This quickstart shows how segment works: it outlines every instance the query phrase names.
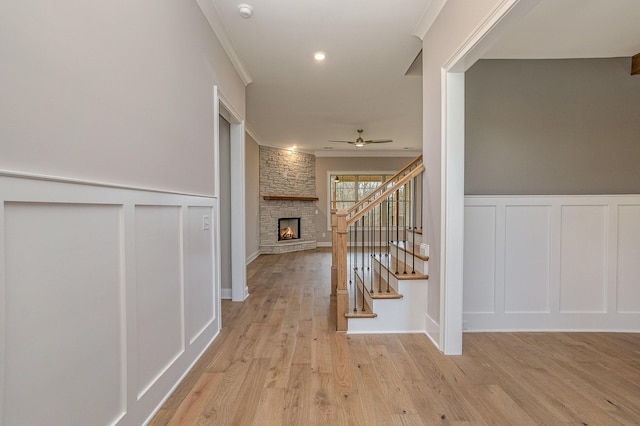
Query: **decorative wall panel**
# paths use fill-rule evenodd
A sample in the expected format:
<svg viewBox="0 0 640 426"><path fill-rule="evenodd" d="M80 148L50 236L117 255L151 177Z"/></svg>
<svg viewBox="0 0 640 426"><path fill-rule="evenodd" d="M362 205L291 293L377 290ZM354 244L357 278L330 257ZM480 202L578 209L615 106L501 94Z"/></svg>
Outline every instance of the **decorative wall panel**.
<svg viewBox="0 0 640 426"><path fill-rule="evenodd" d="M9 203L4 206L5 287L6 303L4 412L0 422L7 425L30 424L111 424L124 413L124 364L122 356L125 341L122 299L122 267L120 259L122 241L121 206L111 205L37 203Z"/></svg>
<svg viewBox="0 0 640 426"><path fill-rule="evenodd" d="M594 196L465 196L464 322L467 331L640 331L640 199L640 195Z"/></svg>
<svg viewBox="0 0 640 426"><path fill-rule="evenodd" d="M506 206L505 231L505 312L549 312L549 282L550 238L550 206L523 206Z"/></svg>
<svg viewBox="0 0 640 426"><path fill-rule="evenodd" d="M482 206L465 208L465 227L468 231L465 235L464 262L465 271L472 271L476 275L473 280L475 285L465 290L463 295L465 309L469 312L494 312L496 272L496 208L492 206Z"/></svg>
<svg viewBox="0 0 640 426"><path fill-rule="evenodd" d="M618 253L617 272L617 287L616 296L617 312L622 313L631 313L640 314L640 205L620 205L618 212L618 242L617 249Z"/></svg>
<svg viewBox="0 0 640 426"><path fill-rule="evenodd" d="M139 425L145 423L218 334L220 330L220 297L218 241L218 207L216 198L31 176L0 172L0 425L96 424Z"/></svg>
<svg viewBox="0 0 640 426"><path fill-rule="evenodd" d="M205 328L213 321L215 313L215 289L213 285L213 270L211 266L212 244L209 231L203 225L203 217L212 218L212 210L208 207L189 207L187 216L186 239L185 243L187 248L186 253L185 299L187 335L190 343L196 339Z"/></svg>
<svg viewBox="0 0 640 426"><path fill-rule="evenodd" d="M560 312L597 312L601 313L606 311L606 267L607 245L606 235L607 227L607 209L603 206L561 206L561 213L560 292Z"/></svg>
<svg viewBox="0 0 640 426"><path fill-rule="evenodd" d="M183 351L182 270L182 227L180 221L180 208L175 206L135 206L136 274L136 293L138 368L138 393L142 395L169 366L171 362Z"/></svg>

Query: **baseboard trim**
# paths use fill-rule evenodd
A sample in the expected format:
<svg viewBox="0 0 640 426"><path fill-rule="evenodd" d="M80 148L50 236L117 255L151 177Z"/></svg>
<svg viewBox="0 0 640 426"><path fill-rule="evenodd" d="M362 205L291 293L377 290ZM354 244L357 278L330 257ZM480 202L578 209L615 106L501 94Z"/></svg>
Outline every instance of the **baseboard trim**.
<svg viewBox="0 0 640 426"><path fill-rule="evenodd" d="M440 328L439 324L434 321L427 313L425 316L425 334L440 351L443 352L443 348L441 348L439 343L440 333Z"/></svg>
<svg viewBox="0 0 640 426"><path fill-rule="evenodd" d="M195 365L209 348L221 333L219 328L212 338L204 347L176 382L162 399L152 411L147 418L143 424L148 424L158 412L173 393L182 382Z"/></svg>
<svg viewBox="0 0 640 426"><path fill-rule="evenodd" d="M261 252L258 250L248 256L246 260L246 265L248 265L252 262L258 257L260 256Z"/></svg>
<svg viewBox="0 0 640 426"><path fill-rule="evenodd" d="M222 290L221 288L221 299L226 300L231 300L232 298L232 289L223 288Z"/></svg>

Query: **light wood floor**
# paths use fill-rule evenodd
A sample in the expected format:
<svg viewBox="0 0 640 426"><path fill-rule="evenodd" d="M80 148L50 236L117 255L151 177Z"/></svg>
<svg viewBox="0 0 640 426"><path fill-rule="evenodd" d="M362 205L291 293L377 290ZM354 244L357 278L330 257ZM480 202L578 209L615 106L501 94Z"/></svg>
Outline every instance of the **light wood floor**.
<svg viewBox="0 0 640 426"><path fill-rule="evenodd" d="M344 425L500 424L507 425L544 424L584 424L593 425L640 424L640 334L566 333L498 333L464 334L464 355L457 357L445 357L422 335L347 335L334 333L329 293L330 252L320 249L290 254L261 256L247 268L251 297L244 303L223 302L223 331L152 421L151 425Z"/></svg>

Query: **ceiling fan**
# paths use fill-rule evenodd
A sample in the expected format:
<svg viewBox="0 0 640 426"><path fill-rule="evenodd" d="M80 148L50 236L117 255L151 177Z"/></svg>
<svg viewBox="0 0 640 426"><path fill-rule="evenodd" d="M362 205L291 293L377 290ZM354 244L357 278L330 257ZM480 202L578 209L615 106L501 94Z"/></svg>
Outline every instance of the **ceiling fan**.
<svg viewBox="0 0 640 426"><path fill-rule="evenodd" d="M369 144L376 143L389 143L394 141L391 139L366 140L362 138L363 129L358 129L357 131L359 135L355 141L347 141L329 140L329 142L344 143L352 144L359 148Z"/></svg>

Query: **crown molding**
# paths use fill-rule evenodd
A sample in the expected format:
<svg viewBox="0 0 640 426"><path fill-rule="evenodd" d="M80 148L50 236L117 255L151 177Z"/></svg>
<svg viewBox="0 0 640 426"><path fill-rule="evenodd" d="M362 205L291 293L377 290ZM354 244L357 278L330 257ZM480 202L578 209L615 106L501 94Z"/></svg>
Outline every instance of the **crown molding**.
<svg viewBox="0 0 640 426"><path fill-rule="evenodd" d="M231 62L238 73L245 86L249 84L253 81L237 53L220 17L218 10L212 0L196 0L203 13L228 56Z"/></svg>
<svg viewBox="0 0 640 426"><path fill-rule="evenodd" d="M447 0L430 0L422 16L414 29L412 34L422 40L435 21L445 4Z"/></svg>

